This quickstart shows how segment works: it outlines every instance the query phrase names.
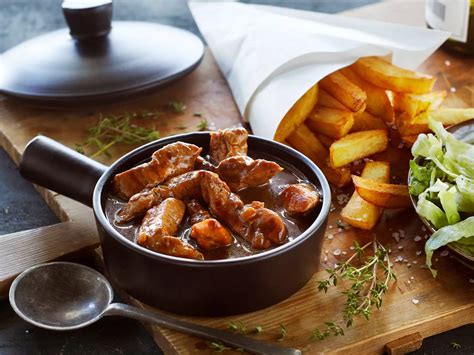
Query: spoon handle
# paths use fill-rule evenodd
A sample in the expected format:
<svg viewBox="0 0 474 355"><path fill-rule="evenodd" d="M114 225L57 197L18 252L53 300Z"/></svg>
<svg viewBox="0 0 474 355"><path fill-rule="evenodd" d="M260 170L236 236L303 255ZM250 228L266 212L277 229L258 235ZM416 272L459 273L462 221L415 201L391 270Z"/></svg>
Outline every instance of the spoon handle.
<svg viewBox="0 0 474 355"><path fill-rule="evenodd" d="M267 342L250 338L242 335L236 334L221 330L190 323L163 314L159 314L154 312L140 309L129 305L118 303L112 303L105 312L104 315L118 315L136 319L136 320L156 323L158 325L166 328L193 335L210 340L219 340L228 345L238 348L242 348L251 352L260 354L291 355L301 354L300 350L296 349L280 347Z"/></svg>

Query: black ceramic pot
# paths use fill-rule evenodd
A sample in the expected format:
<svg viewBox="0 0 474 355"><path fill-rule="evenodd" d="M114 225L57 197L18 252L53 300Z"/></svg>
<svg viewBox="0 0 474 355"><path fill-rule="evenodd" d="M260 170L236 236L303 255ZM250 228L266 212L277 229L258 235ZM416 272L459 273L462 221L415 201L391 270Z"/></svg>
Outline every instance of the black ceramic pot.
<svg viewBox="0 0 474 355"><path fill-rule="evenodd" d="M40 136L32 140L26 148L20 166L20 172L26 179L93 207L108 275L115 284L137 299L163 310L187 315L218 316L242 313L264 308L284 300L305 285L317 269L332 196L328 183L320 169L306 157L293 149L279 143L254 136L248 137L249 155L272 157L285 166L293 168L300 172L322 192L323 202L314 223L302 234L293 240L277 248L255 255L235 259L204 261L189 260L156 253L141 247L121 235L111 226L104 213L104 208L109 184L114 175L149 159L154 151L169 143L180 141L191 143L207 149L209 142L209 133L201 132L169 137L144 145L121 158L108 168L48 138Z"/></svg>

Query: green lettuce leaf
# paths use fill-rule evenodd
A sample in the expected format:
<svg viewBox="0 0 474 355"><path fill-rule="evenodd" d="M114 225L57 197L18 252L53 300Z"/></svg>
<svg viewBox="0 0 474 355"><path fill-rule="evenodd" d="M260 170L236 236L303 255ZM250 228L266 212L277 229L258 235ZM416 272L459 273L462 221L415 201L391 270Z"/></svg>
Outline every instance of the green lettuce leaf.
<svg viewBox="0 0 474 355"><path fill-rule="evenodd" d="M434 233L427 241L425 245L426 264L431 271L434 277L436 277L437 271L431 268L432 264L432 258L433 252L439 248L448 244L452 242L457 242L464 238L468 238L471 239L474 235L474 215L464 220L453 225L446 226L441 228ZM461 244L462 244L467 241L462 240ZM470 250L470 244L466 244L469 248Z"/></svg>
<svg viewBox="0 0 474 355"><path fill-rule="evenodd" d="M460 216L458 210L457 201L456 197L458 193L456 187L454 186L445 191L440 191L438 195L443 209L445 213L447 218L448 224L455 224L460 221Z"/></svg>
<svg viewBox="0 0 474 355"><path fill-rule="evenodd" d="M440 140L444 143L446 151L442 160L440 159L440 161L447 170L457 175L463 175L469 178L474 178L474 146L468 143L456 139L455 136L447 131L440 122L429 119L429 126ZM436 158L441 158L438 154Z"/></svg>
<svg viewBox="0 0 474 355"><path fill-rule="evenodd" d="M458 210L462 212L474 213L474 180L467 178L463 176L460 176L455 180L458 193L456 197L456 201L458 206Z"/></svg>
<svg viewBox="0 0 474 355"><path fill-rule="evenodd" d="M418 196L419 195L428 188L429 188L433 169L434 169L434 165L432 162L428 162L425 166L421 166L417 164L414 160L410 160L411 180L410 179L409 193L414 196Z"/></svg>

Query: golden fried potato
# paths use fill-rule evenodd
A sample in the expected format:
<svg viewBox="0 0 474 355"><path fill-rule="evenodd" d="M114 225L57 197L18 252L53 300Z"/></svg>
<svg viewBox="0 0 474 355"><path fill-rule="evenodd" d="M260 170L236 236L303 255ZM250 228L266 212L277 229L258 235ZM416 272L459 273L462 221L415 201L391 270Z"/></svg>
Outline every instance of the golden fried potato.
<svg viewBox="0 0 474 355"><path fill-rule="evenodd" d="M367 97L366 102L366 110L373 115L381 118L387 122L393 122L394 118L394 111L391 103L387 94L386 90L383 89L374 85L360 77L351 67L347 67L341 70L344 75L351 81L359 87L366 92Z"/></svg>
<svg viewBox="0 0 474 355"><path fill-rule="evenodd" d="M324 165L329 154L328 149L323 146L322 144L310 129L303 123L293 131L291 135L287 137L286 141L294 148L302 153L318 165Z"/></svg>
<svg viewBox="0 0 474 355"><path fill-rule="evenodd" d="M293 131L297 127L305 120L313 109L316 104L318 96L318 87L319 86L315 85L310 89L294 104L281 121L278 127L274 137L275 141L283 142Z"/></svg>
<svg viewBox="0 0 474 355"><path fill-rule="evenodd" d="M411 118L408 113L402 112L396 115L395 123L398 130L401 136L417 135L421 133L426 133L430 132L428 125L428 113L424 112L413 118Z"/></svg>
<svg viewBox="0 0 474 355"><path fill-rule="evenodd" d="M329 149L329 148L334 141L335 141L335 139L322 134L316 134L316 136L318 139L323 145L325 147Z"/></svg>
<svg viewBox="0 0 474 355"><path fill-rule="evenodd" d="M317 101L318 106L326 107L329 108L333 108L343 110L349 110L349 109L332 96L325 90L320 88L319 90L318 103Z"/></svg>
<svg viewBox="0 0 474 355"><path fill-rule="evenodd" d="M358 113L360 112L354 114L354 123L350 131L351 132L355 132L371 130L380 129L387 129L387 125L386 125L385 121L380 118L374 116L366 111L365 111Z"/></svg>
<svg viewBox="0 0 474 355"><path fill-rule="evenodd" d="M474 108L440 108L429 111L429 116L435 120L441 122L445 126L450 126L474 118Z"/></svg>
<svg viewBox="0 0 474 355"><path fill-rule="evenodd" d="M411 206L411 201L410 199L407 185L403 185L383 183L353 175L352 176L352 180L355 186L357 193L366 201L380 207L392 209L405 208Z"/></svg>
<svg viewBox="0 0 474 355"><path fill-rule="evenodd" d="M349 168L345 167L338 168L334 169L324 164L324 165L319 166L320 168L331 185L341 188L347 185L351 182L351 173Z"/></svg>
<svg viewBox="0 0 474 355"><path fill-rule="evenodd" d="M425 94L396 93L394 93L394 107L396 111L401 112L406 112L408 116L412 118L427 110L432 110L438 108L441 104L446 96L446 91L435 91Z"/></svg>
<svg viewBox="0 0 474 355"><path fill-rule="evenodd" d="M341 138L349 132L353 124L353 112L348 111L317 106L309 116L305 122L309 128L315 132L323 134L332 138Z"/></svg>
<svg viewBox="0 0 474 355"><path fill-rule="evenodd" d="M403 112L396 117L396 124L401 136L417 135L421 133L426 133L430 132L428 122L430 117L437 121L441 122L445 126L449 126L474 118L474 108L467 108L463 109L459 108L439 108L437 109L423 112L413 118L411 118L407 112Z"/></svg>
<svg viewBox="0 0 474 355"><path fill-rule="evenodd" d="M368 230L370 230L374 227L383 211L383 209L366 201L360 197L356 190L353 195L341 212L341 218L347 223L357 228ZM384 183L388 183L390 175L390 164L387 162L376 161L372 162L367 162L362 172L361 176L362 178Z"/></svg>
<svg viewBox="0 0 474 355"><path fill-rule="evenodd" d="M433 76L397 67L382 58L373 56L371 57L365 57L360 59L351 66L354 71L364 79L381 88L398 92L403 92L421 94L427 93L431 91L435 81Z"/></svg>
<svg viewBox="0 0 474 355"><path fill-rule="evenodd" d="M320 87L325 90L331 95L335 98L341 103L353 112L359 111L362 107L366 100L367 96L365 92L340 72L335 72L322 79L319 83Z"/></svg>
<svg viewBox="0 0 474 355"><path fill-rule="evenodd" d="M330 163L331 167L336 168L341 167L354 161L367 157L376 153L384 151L388 145L388 132L385 130L372 130L368 131L364 131L351 133L333 143L330 148Z"/></svg>

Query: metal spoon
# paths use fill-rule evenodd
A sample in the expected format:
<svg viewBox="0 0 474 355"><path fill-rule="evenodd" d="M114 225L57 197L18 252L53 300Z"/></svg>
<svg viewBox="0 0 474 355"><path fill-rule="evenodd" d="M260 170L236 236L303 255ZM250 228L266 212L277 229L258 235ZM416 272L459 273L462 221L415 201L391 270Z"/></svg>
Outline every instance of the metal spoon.
<svg viewBox="0 0 474 355"><path fill-rule="evenodd" d="M228 345L255 353L270 354L301 354L301 350L281 347L273 344L217 329L210 328L190 323L165 315L143 310L126 304L112 303L113 293L111 285L103 275L88 267L78 264L66 262L52 262L31 267L18 276L11 285L9 299L12 307L18 315L26 321L38 327L55 330L71 330L84 327L97 321L103 316L118 315L133 318L141 321L152 322L160 326L211 340L218 340Z"/></svg>

